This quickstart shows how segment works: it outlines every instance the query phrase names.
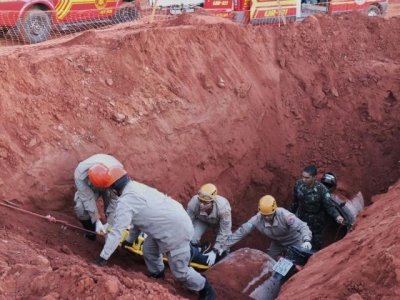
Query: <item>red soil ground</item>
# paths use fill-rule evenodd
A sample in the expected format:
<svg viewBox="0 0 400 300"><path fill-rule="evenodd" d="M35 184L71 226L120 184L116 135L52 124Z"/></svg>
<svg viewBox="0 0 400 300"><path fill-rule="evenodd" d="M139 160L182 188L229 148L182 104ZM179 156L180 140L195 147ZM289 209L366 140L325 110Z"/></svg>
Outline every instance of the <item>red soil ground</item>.
<svg viewBox="0 0 400 300"><path fill-rule="evenodd" d="M43 215L49 214L77 225L73 212L73 171L79 161L97 152L112 153L125 164L132 177L157 188L185 204L202 183L210 180L218 185L220 193L232 201L234 229L254 214L259 197L267 192L276 195L280 206L287 206L291 198L293 184L305 164L315 162L321 172L331 170L339 174L339 191L349 198L361 190L368 201L372 196L384 192L399 179L400 97L400 19L367 18L354 14L336 18L316 17L284 27L245 27L204 16L183 16L176 20L144 27L129 25L111 29L85 32L75 37L22 48L0 56L1 98L0 174L1 200L15 199L22 207ZM89 299L163 299L194 296L174 282L170 274L164 282L147 279L143 262L121 251L116 252L106 268L101 269L91 264L102 248L101 241L93 243L84 240L81 233L47 223L41 219L0 207L0 298ZM368 255L385 237L385 245L394 244L399 237L394 227L374 226L378 220L396 218L394 202L378 196L354 233L315 256L305 270L288 283L282 296L291 298L306 280L309 288L303 299L311 299L322 290L328 295L349 296L351 290L370 300L375 295L394 296L398 291L393 288L385 294L375 286L393 287L399 267L393 245L386 256L375 254L374 260L390 269L386 275L377 276L367 264ZM255 233L239 245L265 250L268 242ZM348 263L365 275L362 279L347 267L340 268L332 258L345 259L344 250L352 252ZM336 285L326 282L335 275L351 285L335 294ZM374 207L387 207L375 215ZM317 276L322 268L325 281Z"/></svg>
<svg viewBox="0 0 400 300"><path fill-rule="evenodd" d="M395 16L399 16L400 14L400 0L390 0L389 3L388 10L386 16L387 17L389 18Z"/></svg>

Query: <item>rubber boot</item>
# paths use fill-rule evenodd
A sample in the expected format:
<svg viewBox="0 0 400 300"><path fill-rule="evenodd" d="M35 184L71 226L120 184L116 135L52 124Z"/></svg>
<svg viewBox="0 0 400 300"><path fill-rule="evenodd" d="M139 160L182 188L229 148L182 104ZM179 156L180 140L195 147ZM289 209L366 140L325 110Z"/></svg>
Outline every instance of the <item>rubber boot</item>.
<svg viewBox="0 0 400 300"><path fill-rule="evenodd" d="M80 220L81 223L84 228L86 229L94 232L96 230L96 226L95 223L92 223L91 220ZM96 239L96 234L94 233L85 232L84 235L85 238L91 240L91 241L95 241Z"/></svg>
<svg viewBox="0 0 400 300"><path fill-rule="evenodd" d="M160 271L162 272L156 273L151 273L150 272L149 277L157 279L165 279L165 270Z"/></svg>
<svg viewBox="0 0 400 300"><path fill-rule="evenodd" d="M196 247L192 245L191 246L191 262L192 262L203 265L207 266L208 264L207 265L208 256L205 255L199 251L200 247Z"/></svg>
<svg viewBox="0 0 400 300"><path fill-rule="evenodd" d="M197 251L202 254L205 253L207 253L210 249L211 251L211 242L206 242L202 244L196 243L192 243L191 241L191 247L197 248Z"/></svg>
<svg viewBox="0 0 400 300"><path fill-rule="evenodd" d="M217 295L216 291L213 288L209 282L207 278L206 279L205 285L203 289L199 291L199 295L198 299L201 300L212 300L216 299Z"/></svg>
<svg viewBox="0 0 400 300"><path fill-rule="evenodd" d="M211 242L207 241L209 242L206 242L200 245L200 252L203 253L207 253L210 249L211 251L211 246L212 246Z"/></svg>
<svg viewBox="0 0 400 300"><path fill-rule="evenodd" d="M121 245L123 248L128 247L132 248L134 243L135 242L129 242L126 240L124 240L121 244Z"/></svg>

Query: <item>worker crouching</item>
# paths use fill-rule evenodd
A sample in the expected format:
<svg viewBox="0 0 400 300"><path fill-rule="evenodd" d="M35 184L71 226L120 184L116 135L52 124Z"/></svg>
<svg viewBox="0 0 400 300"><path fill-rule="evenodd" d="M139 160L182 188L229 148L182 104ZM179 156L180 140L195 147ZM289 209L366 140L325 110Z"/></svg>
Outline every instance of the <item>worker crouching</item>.
<svg viewBox="0 0 400 300"><path fill-rule="evenodd" d="M215 299L216 293L206 278L201 275L189 266L190 258L190 241L194 232L192 222L181 204L157 190L139 182L131 180L125 170L119 167L106 170L99 170L98 177L104 179L103 188L111 188L119 196L112 231L108 233L104 247L96 261L98 265L103 266L118 246L123 232L131 224L128 242L133 242L142 231L148 235L143 244L143 253L146 265L151 276L157 278L163 278L165 267L162 258L163 253L167 256L170 269L175 278L186 286L190 290L199 292L199 299Z"/></svg>

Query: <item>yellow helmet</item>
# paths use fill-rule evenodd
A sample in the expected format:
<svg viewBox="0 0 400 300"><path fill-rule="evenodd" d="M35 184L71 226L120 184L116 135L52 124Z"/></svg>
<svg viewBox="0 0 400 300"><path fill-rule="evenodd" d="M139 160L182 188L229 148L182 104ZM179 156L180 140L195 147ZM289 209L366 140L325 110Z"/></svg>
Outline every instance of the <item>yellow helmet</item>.
<svg viewBox="0 0 400 300"><path fill-rule="evenodd" d="M259 208L258 206L259 212L263 215L271 215L275 213L277 208L277 206L276 201L274 197L270 195L266 195L262 197L261 197L259 201Z"/></svg>
<svg viewBox="0 0 400 300"><path fill-rule="evenodd" d="M215 201L217 194L217 189L215 185L210 183L208 183L201 186L198 193L198 197L201 201L205 201L208 202Z"/></svg>

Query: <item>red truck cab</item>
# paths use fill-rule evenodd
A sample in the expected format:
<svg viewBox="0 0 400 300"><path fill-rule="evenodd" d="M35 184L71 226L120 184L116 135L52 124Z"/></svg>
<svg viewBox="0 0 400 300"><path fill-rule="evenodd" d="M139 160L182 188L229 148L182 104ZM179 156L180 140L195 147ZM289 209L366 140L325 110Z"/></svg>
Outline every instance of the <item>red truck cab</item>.
<svg viewBox="0 0 400 300"><path fill-rule="evenodd" d="M12 35L22 39L25 43L37 43L47 40L54 29L61 30L65 30L73 26L81 26L87 24L91 24L111 22L120 22L132 20L138 17L138 8L135 1L111 0L8 0L0 2L0 27L5 31Z"/></svg>
<svg viewBox="0 0 400 300"><path fill-rule="evenodd" d="M300 21L308 16L320 13L324 14L333 15L354 11L359 11L369 16L385 15L388 5L388 0L205 0L204 7L207 11L219 16L230 17L235 21L240 23L263 24L273 24L287 22Z"/></svg>
<svg viewBox="0 0 400 300"><path fill-rule="evenodd" d="M358 11L369 16L385 15L388 5L388 0L305 0L252 0L249 15L250 22L253 24L278 23L296 21L302 21L305 17L316 14L322 14L333 15L345 13L347 12ZM242 2L247 0L238 0Z"/></svg>

